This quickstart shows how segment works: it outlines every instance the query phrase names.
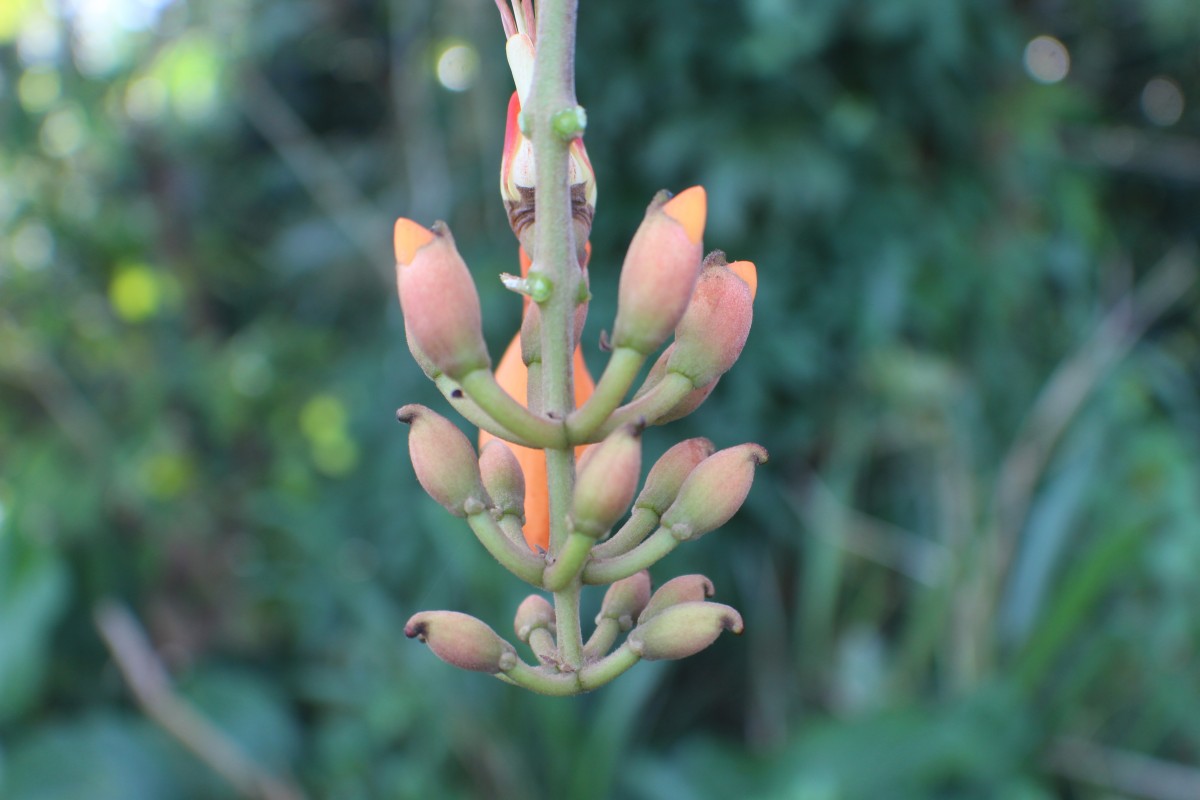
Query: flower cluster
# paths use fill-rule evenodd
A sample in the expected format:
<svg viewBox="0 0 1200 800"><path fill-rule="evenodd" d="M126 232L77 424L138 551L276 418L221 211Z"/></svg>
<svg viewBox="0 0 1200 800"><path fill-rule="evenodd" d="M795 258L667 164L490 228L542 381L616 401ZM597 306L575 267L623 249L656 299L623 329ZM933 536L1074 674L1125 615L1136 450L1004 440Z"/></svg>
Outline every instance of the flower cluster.
<svg viewBox="0 0 1200 800"><path fill-rule="evenodd" d="M525 295L523 324L494 371L481 331L481 311L474 281L446 226L396 221L397 284L412 355L457 411L481 430L479 451L453 423L423 405L404 406L397 417L411 426L409 448L418 479L428 494L455 516L463 517L484 547L513 574L555 598L533 593L518 607L513 629L535 658L528 664L512 645L476 618L450 610L417 613L404 632L425 642L442 660L547 694L573 695L604 684L640 660L683 658L707 647L724 629L741 633L743 621L735 609L709 601L714 586L700 574L674 578L652 592L649 568L679 545L724 525L742 505L767 451L752 443L718 450L703 437L678 443L653 465L640 489L642 431L688 414L702 403L743 350L751 324L757 276L752 262L728 262L720 251L702 256L707 199L702 187L655 196L629 246L619 276L618 310L606 343L611 357L598 383L589 374L578 345L588 307L589 234L596 201L596 181L582 141L582 108L567 109L550 123L568 144L566 154L574 262L573 318L561 327L565 373L543 358L543 312L557 288L538 266L536 150L523 128L536 54L533 0L497 0L507 37L507 53L516 88L510 102L501 171L501 192L518 245L522 276L501 276L507 286ZM579 619L579 592L584 585L609 585L593 633L583 642ZM542 412L541 397L552 381L573 382L574 410L565 415ZM641 385L626 402L645 364L657 354Z"/></svg>

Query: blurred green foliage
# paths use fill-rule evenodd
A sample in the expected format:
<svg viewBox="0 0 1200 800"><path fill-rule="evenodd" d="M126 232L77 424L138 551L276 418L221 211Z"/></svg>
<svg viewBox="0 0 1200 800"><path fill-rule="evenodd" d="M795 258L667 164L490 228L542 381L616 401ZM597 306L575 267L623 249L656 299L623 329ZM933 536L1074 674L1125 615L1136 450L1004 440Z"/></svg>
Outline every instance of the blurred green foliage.
<svg viewBox="0 0 1200 800"><path fill-rule="evenodd" d="M400 635L403 621L418 608L459 608L505 630L523 590L417 487L391 410L406 402L442 403L407 355L389 272L392 218L448 219L479 280L494 354L514 332L520 307L491 277L516 261L495 186L508 86L499 21L485 0L107 0L3 0L0 20L0 798L227 798L233 791L137 711L92 622L93 608L113 597L136 611L184 694L269 769L294 775L312 797L365 798L1082 798L1200 796L1200 750L1200 329L1190 248L1200 233L1200 5L1184 0L1007 3L906 0L583 1L579 29L579 97L589 111L588 146L600 183L588 342L610 321L621 251L654 190L704 183L710 195L709 245L759 263L758 318L744 358L696 415L646 437L653 453L688 435L764 443L774 455L741 515L723 531L668 558L655 578L702 570L746 617L747 632L681 664L644 665L592 698L545 700L445 666ZM1066 79L1044 85L1025 45L1040 34L1058 37L1072 58ZM438 58L455 43L472 47L479 65L461 94L438 85ZM1132 777L1115 766L1130 753L1157 759Z"/></svg>

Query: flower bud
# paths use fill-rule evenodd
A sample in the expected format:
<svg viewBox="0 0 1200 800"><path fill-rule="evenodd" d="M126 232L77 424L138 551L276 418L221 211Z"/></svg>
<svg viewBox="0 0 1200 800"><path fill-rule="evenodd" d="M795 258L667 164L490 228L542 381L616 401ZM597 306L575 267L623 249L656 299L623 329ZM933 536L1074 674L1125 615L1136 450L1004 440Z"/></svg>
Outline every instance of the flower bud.
<svg viewBox="0 0 1200 800"><path fill-rule="evenodd" d="M656 590L638 619L639 625L669 608L682 603L701 602L714 595L714 587L710 579L701 574L691 574L677 577L665 583Z"/></svg>
<svg viewBox="0 0 1200 800"><path fill-rule="evenodd" d="M685 375L698 387L706 387L731 368L741 354L750 330L753 313L752 296L748 284L725 264L723 254L715 253L706 260L687 309L677 327L673 353L668 360L667 369Z"/></svg>
<svg viewBox="0 0 1200 800"><path fill-rule="evenodd" d="M697 185L664 202L662 193L653 201L626 254L620 277L617 316L613 328L612 344L617 347L628 347L645 354L653 352L672 332L684 314L696 283L702 251L701 243L706 211L706 196L703 188Z"/></svg>
<svg viewBox="0 0 1200 800"><path fill-rule="evenodd" d="M418 613L409 619L405 627L405 635L409 638L417 638L428 645L435 655L445 662L463 669L494 674L512 669L519 661L514 648L487 625L474 617L454 611L427 611Z"/></svg>
<svg viewBox="0 0 1200 800"><path fill-rule="evenodd" d="M573 497L571 517L574 532L594 538L602 536L628 509L636 491L640 472L641 443L640 439L641 427L633 424L620 427L602 441L588 449L579 468Z"/></svg>
<svg viewBox="0 0 1200 800"><path fill-rule="evenodd" d="M550 631L554 632L556 621L554 607L541 595L531 594L518 606L514 620L514 630L518 639L523 642L528 642L533 631L540 628L545 628Z"/></svg>
<svg viewBox="0 0 1200 800"><path fill-rule="evenodd" d="M650 600L651 583L648 571L644 570L613 583L606 592L600 611L595 621L598 626L603 618L609 618L618 622L622 630L628 630L633 627L634 622Z"/></svg>
<svg viewBox="0 0 1200 800"><path fill-rule="evenodd" d="M452 236L442 223L428 229L401 217L394 226L398 290L410 347L427 373L429 365L457 380L474 370L490 368L490 361L482 334L480 302L468 268L455 247Z"/></svg>
<svg viewBox="0 0 1200 800"><path fill-rule="evenodd" d="M509 445L499 439L491 439L480 450L479 465L483 486L499 512L503 515L510 514L524 521L525 478L520 463Z"/></svg>
<svg viewBox="0 0 1200 800"><path fill-rule="evenodd" d="M755 466L767 462L768 453L764 448L756 444L744 444L717 452L699 464L683 483L674 502L662 515L661 524L681 540L696 538L725 524L742 505L752 484Z"/></svg>
<svg viewBox="0 0 1200 800"><path fill-rule="evenodd" d="M729 630L739 635L745 626L737 610L722 604L703 602L684 602L667 608L637 626L629 635L626 642L631 650L645 660L679 659L691 656L712 644L723 630Z"/></svg>
<svg viewBox="0 0 1200 800"><path fill-rule="evenodd" d="M480 511L492 505L483 485L479 467L474 450L465 436L453 423L425 406L410 403L397 411L398 420L410 425L409 450L418 481L430 496L453 514L460 517Z"/></svg>
<svg viewBox="0 0 1200 800"><path fill-rule="evenodd" d="M641 492L635 501L635 507L645 508L661 516L674 500L682 484L694 468L715 452L711 440L701 437L681 441L666 451L654 465L647 476Z"/></svg>

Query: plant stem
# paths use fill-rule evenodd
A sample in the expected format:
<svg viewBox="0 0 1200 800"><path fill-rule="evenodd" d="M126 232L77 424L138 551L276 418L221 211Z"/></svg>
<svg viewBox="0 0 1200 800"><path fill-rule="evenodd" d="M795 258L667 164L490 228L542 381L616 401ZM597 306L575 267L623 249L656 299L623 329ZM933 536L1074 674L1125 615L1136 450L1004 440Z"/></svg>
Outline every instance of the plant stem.
<svg viewBox="0 0 1200 800"><path fill-rule="evenodd" d="M631 551L609 559L589 561L583 571L582 582L588 584L608 584L621 580L650 567L677 547L680 542L668 528L660 528L655 533Z"/></svg>
<svg viewBox="0 0 1200 800"><path fill-rule="evenodd" d="M658 527L660 515L647 507L635 506L629 518L621 528L607 540L596 545L591 552L593 559L608 559L624 554L640 543Z"/></svg>
<svg viewBox="0 0 1200 800"><path fill-rule="evenodd" d="M549 298L538 306L541 314L542 413L563 422L574 409L572 364L574 308L581 278L575 251L571 201L568 182L568 141L558 136L551 125L555 112L576 107L574 87L574 53L577 0L540 0L538 11L535 61L530 99L524 111L532 127L531 139L535 157L535 241L532 257L538 269L549 277L553 288ZM567 520L574 480L574 451L566 441L546 449L551 553L557 553L568 536ZM582 641L579 618L580 584L578 578L554 595L560 656L566 667L577 669L582 665Z"/></svg>
<svg viewBox="0 0 1200 800"><path fill-rule="evenodd" d="M502 565L516 576L536 587L541 588L545 562L531 552L524 544L513 541L488 511L467 516L468 524L488 552Z"/></svg>
<svg viewBox="0 0 1200 800"><path fill-rule="evenodd" d="M661 381L641 397L619 408L601 425L585 438L576 444L600 441L613 431L625 424L642 420L647 424L653 424L687 397L696 388L687 377L675 372L668 372Z"/></svg>
<svg viewBox="0 0 1200 800"><path fill-rule="evenodd" d="M586 441L621 403L637 376L645 360L645 355L631 348L617 347L613 351L597 386L585 404L567 419L568 436L573 441Z"/></svg>

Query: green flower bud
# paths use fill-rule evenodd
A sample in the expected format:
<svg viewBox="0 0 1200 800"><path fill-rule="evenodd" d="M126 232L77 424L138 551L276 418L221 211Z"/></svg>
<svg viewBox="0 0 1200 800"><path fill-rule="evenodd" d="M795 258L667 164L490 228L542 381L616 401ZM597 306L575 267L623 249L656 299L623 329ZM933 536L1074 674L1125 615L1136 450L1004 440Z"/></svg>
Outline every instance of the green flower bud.
<svg viewBox="0 0 1200 800"><path fill-rule="evenodd" d="M462 517L490 508L492 504L484 487L474 449L465 436L453 423L425 406L410 403L397 411L398 420L410 425L409 450L418 481L430 496L454 515Z"/></svg>
<svg viewBox="0 0 1200 800"><path fill-rule="evenodd" d="M758 444L745 444L720 451L701 462L684 481L674 502L662 515L661 524L670 530L680 540L694 539L725 524L742 505L753 482L754 467L767 461L767 451Z"/></svg>
<svg viewBox="0 0 1200 800"><path fill-rule="evenodd" d="M706 387L730 369L741 354L750 330L753 314L752 293L746 282L726 266L723 254L715 253L706 260L686 311L676 328L673 352L667 363L667 369L685 375L698 387Z"/></svg>
<svg viewBox="0 0 1200 800"><path fill-rule="evenodd" d="M598 626L602 619L609 618L617 621L623 631L633 627L634 622L650 600L651 583L648 571L643 570L631 576L613 583L605 594L600 611L595 621Z"/></svg>
<svg viewBox="0 0 1200 800"><path fill-rule="evenodd" d="M714 448L711 441L702 437L698 437L680 442L669 449L655 464L651 469L640 493L634 503L635 507L646 508L661 516L674 500L680 488L687 477L698 464L713 454Z"/></svg>
<svg viewBox="0 0 1200 800"><path fill-rule="evenodd" d="M401 217L395 225L396 274L399 296L411 349L426 372L436 369L457 380L475 370L490 368L490 361L482 334L480 302L469 269L458 252L449 232L441 222L429 229Z"/></svg>
<svg viewBox="0 0 1200 800"><path fill-rule="evenodd" d="M483 485L500 515L512 515L524 521L525 479L520 463L510 447L501 440L491 439L482 448L479 459L479 466Z"/></svg>
<svg viewBox="0 0 1200 800"><path fill-rule="evenodd" d="M638 619L640 625L670 607L683 603L701 602L714 595L714 587L710 579L701 574L691 574L677 577L665 583L656 590Z"/></svg>
<svg viewBox="0 0 1200 800"><path fill-rule="evenodd" d="M514 648L487 625L474 617L454 611L425 611L411 617L405 627L405 635L409 638L417 638L428 645L437 657L450 664L463 669L493 674L510 670L518 664L519 660Z"/></svg>
<svg viewBox="0 0 1200 800"><path fill-rule="evenodd" d="M634 425L624 425L601 442L590 447L577 471L577 479L573 497L571 517L574 532L594 538L604 535L628 509L636 491L640 470L641 443L640 439L641 427Z"/></svg>
<svg viewBox="0 0 1200 800"><path fill-rule="evenodd" d="M553 632L555 628L556 618L553 606L541 595L531 594L522 601L517 610L514 620L514 630L519 640L523 642L529 642L530 636L536 629L543 628Z"/></svg>
<svg viewBox="0 0 1200 800"><path fill-rule="evenodd" d="M684 602L667 608L640 624L629 634L626 643L632 651L645 660L681 659L691 656L712 644L724 629L740 634L744 627L742 618L736 610L723 604L703 602Z"/></svg>
<svg viewBox="0 0 1200 800"><path fill-rule="evenodd" d="M612 337L613 347L627 347L648 355L662 344L678 324L686 309L697 279L702 251L701 243L706 211L706 197L702 187L693 187L668 200L661 193L652 203L627 252L619 280L618 310Z"/></svg>

